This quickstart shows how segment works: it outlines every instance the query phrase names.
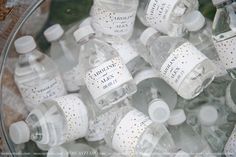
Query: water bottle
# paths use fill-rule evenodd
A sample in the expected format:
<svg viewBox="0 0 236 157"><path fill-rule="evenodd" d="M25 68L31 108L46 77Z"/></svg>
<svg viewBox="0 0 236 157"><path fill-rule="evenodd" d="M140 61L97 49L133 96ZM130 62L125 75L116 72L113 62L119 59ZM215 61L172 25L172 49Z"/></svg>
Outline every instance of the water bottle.
<svg viewBox="0 0 236 157"><path fill-rule="evenodd" d="M63 144L65 145L50 148L47 154L47 157L98 157L98 152L94 149L88 145L87 144L79 143L71 143L67 144Z"/></svg>
<svg viewBox="0 0 236 157"><path fill-rule="evenodd" d="M236 20L235 10L232 4L232 0L212 0L213 4L215 5L217 9L214 20L212 30L213 28L213 35L212 35L214 43L216 49L220 59L224 66L225 67L232 78L236 78L236 51L235 53L236 45L236 31L235 33L236 27Z"/></svg>
<svg viewBox="0 0 236 157"><path fill-rule="evenodd" d="M96 31L109 36L119 36L127 40L132 36L133 29L137 10L138 5L139 1L137 0L94 0L94 3L91 10L92 24Z"/></svg>
<svg viewBox="0 0 236 157"><path fill-rule="evenodd" d="M95 34L91 26L87 26L79 29L74 33L74 36L79 45L80 49L80 71L87 87L97 105L101 110L109 108L129 96L135 93L137 89L132 77L130 73L115 49L108 44L99 39L95 37Z"/></svg>
<svg viewBox="0 0 236 157"><path fill-rule="evenodd" d="M87 135L89 118L87 108L80 98L75 94L69 95L45 101L38 106L38 107L31 111L25 121L20 121L12 124L9 129L9 133L12 141L16 144L21 144L29 141L30 140L40 144L46 144L50 146L57 146L69 142L73 141L79 138L85 137Z"/></svg>
<svg viewBox="0 0 236 157"><path fill-rule="evenodd" d="M150 27L144 31L140 38L141 41L148 49L147 53L141 54L144 59L153 66L156 70L160 72L161 76L179 95L185 99L191 99L199 95L203 90L205 88L213 81L215 73L215 67L213 63L203 54L189 42L185 39L176 37L161 36L156 30Z"/></svg>
<svg viewBox="0 0 236 157"><path fill-rule="evenodd" d="M218 113L217 109L215 106L209 105L205 105L203 106L202 106L198 114L198 120L200 124L200 133L203 138L207 141L212 150L213 151L218 153L223 151L224 145L224 140L225 136L224 132L219 129L218 128L217 126L221 125L216 123L219 123L220 119L226 117L222 114ZM222 110L218 111L221 112L221 111Z"/></svg>
<svg viewBox="0 0 236 157"><path fill-rule="evenodd" d="M132 102L133 106L150 117L152 121L159 123L164 123L168 120L170 115L170 111L174 110L175 106L177 103L177 95L175 91L158 76L156 71L151 68L148 68L144 70L135 75L134 79L137 85L138 89L136 93L132 96Z"/></svg>
<svg viewBox="0 0 236 157"><path fill-rule="evenodd" d="M76 48L76 44L77 43L73 42L68 41L64 35L64 31L62 27L58 24L55 24L44 31L44 36L46 37L47 41L51 43L50 51L50 55L51 57L57 65L62 75L63 80L65 84L66 88L68 92L77 92L82 84L81 77L79 70L78 61L78 52Z"/></svg>
<svg viewBox="0 0 236 157"><path fill-rule="evenodd" d="M210 150L206 151L205 149L209 149L208 145L207 144L201 137L198 133L193 130L191 126L186 123L186 117L185 113L182 109L178 109L171 112L171 115L168 121L168 129L172 136L174 141L175 141L176 146L180 148L184 151L191 154L199 154L204 152L203 156L207 156L209 154L204 154L208 152L209 153L212 151Z"/></svg>
<svg viewBox="0 0 236 157"><path fill-rule="evenodd" d="M183 17L188 13L198 8L198 1L196 0L140 0L139 8L137 14L142 23L147 26L150 26L165 34L167 34L170 36L184 36L186 32L185 27L184 28L182 17Z"/></svg>
<svg viewBox="0 0 236 157"><path fill-rule="evenodd" d="M112 146L113 149L119 153L128 156L154 156L162 154L160 153L167 154L171 153L177 150L171 136L164 125L160 124L153 123L149 118L142 113L135 109L129 106L125 106L117 110L115 117L107 120L112 122L112 125L108 122L106 134L105 139L108 145Z"/></svg>
<svg viewBox="0 0 236 157"><path fill-rule="evenodd" d="M36 44L32 36L25 36L16 40L14 44L17 52L20 54L18 61L16 65L15 71L14 75L15 81L27 107L30 110L34 109L40 103L47 99L54 98L65 95L66 91L62 80L58 70L54 62L47 56L42 53L36 48Z"/></svg>

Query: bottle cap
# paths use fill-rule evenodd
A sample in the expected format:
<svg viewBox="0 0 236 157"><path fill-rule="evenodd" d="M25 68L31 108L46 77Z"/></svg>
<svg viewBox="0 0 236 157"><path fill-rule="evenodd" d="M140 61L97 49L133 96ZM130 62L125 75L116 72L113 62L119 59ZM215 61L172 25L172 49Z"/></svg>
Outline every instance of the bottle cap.
<svg viewBox="0 0 236 157"><path fill-rule="evenodd" d="M94 34L95 33L93 29L90 25L86 26L85 26L78 29L73 33L75 34L73 34L76 41L77 42L79 42L84 38L90 35L90 34Z"/></svg>
<svg viewBox="0 0 236 157"><path fill-rule="evenodd" d="M47 154L47 157L69 157L69 154L67 150L61 146L56 147L50 148Z"/></svg>
<svg viewBox="0 0 236 157"><path fill-rule="evenodd" d="M21 144L29 141L30 139L30 130L27 124L23 121L19 121L19 122L14 123L10 126L9 131L10 137L12 141L16 144Z"/></svg>
<svg viewBox="0 0 236 157"><path fill-rule="evenodd" d="M221 4L225 2L228 2L230 0L212 0L213 5L217 5Z"/></svg>
<svg viewBox="0 0 236 157"><path fill-rule="evenodd" d="M190 157L190 155L182 150L178 151L175 155L175 157Z"/></svg>
<svg viewBox="0 0 236 157"><path fill-rule="evenodd" d="M161 76L158 75L158 71L157 73L153 68L150 68L143 70L135 75L134 80L136 84L138 84L143 81L150 78L157 78Z"/></svg>
<svg viewBox="0 0 236 157"><path fill-rule="evenodd" d="M149 107L148 112L150 117L152 121L159 123L164 123L169 119L170 115L170 111L169 107L163 100L157 99L153 101L149 104Z"/></svg>
<svg viewBox="0 0 236 157"><path fill-rule="evenodd" d="M56 41L57 40L62 37L62 36L64 33L64 31L60 24L57 24L53 25L44 31L44 35L48 42Z"/></svg>
<svg viewBox="0 0 236 157"><path fill-rule="evenodd" d="M168 119L168 124L171 125L176 126L174 125L179 125L186 121L186 116L184 110L180 109L176 109L178 110L175 110L171 112L169 120Z"/></svg>
<svg viewBox="0 0 236 157"><path fill-rule="evenodd" d="M79 24L79 28L85 27L86 26L91 25L92 18L90 17L89 17L85 19Z"/></svg>
<svg viewBox="0 0 236 157"><path fill-rule="evenodd" d="M150 37L157 33L160 33L158 31L151 27L150 27L145 30L144 31L141 35L140 38L141 43L144 45L146 45Z"/></svg>
<svg viewBox="0 0 236 157"><path fill-rule="evenodd" d="M215 107L208 105L209 106L205 106L201 107L198 117L201 124L202 125L206 126L210 126L214 125L218 118L218 113Z"/></svg>
<svg viewBox="0 0 236 157"><path fill-rule="evenodd" d="M186 28L190 31L197 31L201 29L205 24L205 17L200 13L202 12L197 11L193 11L191 12L185 16L183 18L184 24Z"/></svg>
<svg viewBox="0 0 236 157"><path fill-rule="evenodd" d="M21 37L16 40L15 40L14 44L15 48L18 53L22 54L30 52L36 48L36 43L33 37L31 36L24 36L22 37Z"/></svg>

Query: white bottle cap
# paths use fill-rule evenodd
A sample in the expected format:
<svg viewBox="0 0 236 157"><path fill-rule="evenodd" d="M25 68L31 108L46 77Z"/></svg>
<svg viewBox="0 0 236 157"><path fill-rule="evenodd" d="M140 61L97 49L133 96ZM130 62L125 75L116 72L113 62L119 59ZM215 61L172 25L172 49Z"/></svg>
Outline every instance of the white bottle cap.
<svg viewBox="0 0 236 157"><path fill-rule="evenodd" d="M68 151L64 148L60 146L56 147L50 148L47 154L47 157L69 157L69 155Z"/></svg>
<svg viewBox="0 0 236 157"><path fill-rule="evenodd" d="M190 31L197 31L201 29L205 24L205 17L200 13L202 12L197 11L193 11L191 12L187 15L183 17L185 27Z"/></svg>
<svg viewBox="0 0 236 157"><path fill-rule="evenodd" d="M228 1L230 0L212 0L213 5L218 5Z"/></svg>
<svg viewBox="0 0 236 157"><path fill-rule="evenodd" d="M92 27L90 26L92 25L87 25L89 26L82 27L76 30L73 35L74 35L74 37L77 43L78 42L79 42L84 38L91 34L94 34L95 33Z"/></svg>
<svg viewBox="0 0 236 157"><path fill-rule="evenodd" d="M53 25L44 31L44 35L48 42L56 41L57 40L62 37L62 36L64 33L64 31L60 24L57 24Z"/></svg>
<svg viewBox="0 0 236 157"><path fill-rule="evenodd" d="M164 123L169 119L170 115L170 111L169 107L163 100L157 99L155 100L153 100L149 105L149 107L148 112L150 117L152 121L159 123Z"/></svg>
<svg viewBox="0 0 236 157"><path fill-rule="evenodd" d="M182 150L178 151L175 155L175 157L190 157L190 155Z"/></svg>
<svg viewBox="0 0 236 157"><path fill-rule="evenodd" d="M175 110L171 112L169 120L168 119L168 124L171 125L176 126L174 125L179 125L186 121L186 116L184 110L180 109L176 109L178 110Z"/></svg>
<svg viewBox="0 0 236 157"><path fill-rule="evenodd" d="M150 27L145 30L144 31L141 35L140 38L141 43L146 46L147 43L150 37L157 33L160 33L158 31L151 27Z"/></svg>
<svg viewBox="0 0 236 157"><path fill-rule="evenodd" d="M136 84L138 84L143 81L150 78L156 78L161 77L157 74L159 73L152 68L148 68L148 69L143 70L135 75L134 80Z"/></svg>
<svg viewBox="0 0 236 157"><path fill-rule="evenodd" d="M85 19L79 24L79 28L85 27L86 26L91 25L92 17L89 17Z"/></svg>
<svg viewBox="0 0 236 157"><path fill-rule="evenodd" d="M24 36L22 37L21 37L16 40L15 40L14 44L15 48L18 53L22 54L30 52L36 48L36 43L33 37L31 36Z"/></svg>
<svg viewBox="0 0 236 157"><path fill-rule="evenodd" d="M201 124L202 125L206 126L210 126L214 125L218 118L218 113L215 107L211 106L207 105L209 106L205 106L201 107L198 117Z"/></svg>
<svg viewBox="0 0 236 157"><path fill-rule="evenodd" d="M23 121L18 121L20 122L13 123L9 128L9 134L12 141L16 144L21 144L29 141L30 139L30 130L27 124Z"/></svg>

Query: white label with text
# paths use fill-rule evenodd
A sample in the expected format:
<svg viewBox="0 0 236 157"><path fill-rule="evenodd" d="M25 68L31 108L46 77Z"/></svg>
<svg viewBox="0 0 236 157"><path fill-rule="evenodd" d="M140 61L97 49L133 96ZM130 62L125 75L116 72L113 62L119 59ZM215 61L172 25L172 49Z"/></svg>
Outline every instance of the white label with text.
<svg viewBox="0 0 236 157"><path fill-rule="evenodd" d="M85 80L87 87L94 99L96 99L114 89L132 80L133 79L126 66L123 64L121 59L120 58L119 56L108 61L93 69L88 72L87 72Z"/></svg>
<svg viewBox="0 0 236 157"><path fill-rule="evenodd" d="M132 31L134 24L136 13L136 11L131 12L127 12L121 13L123 12L117 13L119 12L113 12L104 8L103 8L95 6L92 9L92 14L93 20L92 18L92 23L95 29L105 34L114 35L123 35L127 34Z"/></svg>
<svg viewBox="0 0 236 157"><path fill-rule="evenodd" d="M170 85L173 86L171 87L177 91L178 91L179 87L186 76L200 63L207 59L207 57L194 47L191 43L187 42L180 46L173 52L172 52L163 65L160 70L162 78Z"/></svg>
<svg viewBox="0 0 236 157"><path fill-rule="evenodd" d="M178 1L179 0L151 0L148 6L146 13L146 20L148 21L149 25L155 28L164 33L167 33L168 31L169 25L168 21L169 23L170 16L175 6Z"/></svg>

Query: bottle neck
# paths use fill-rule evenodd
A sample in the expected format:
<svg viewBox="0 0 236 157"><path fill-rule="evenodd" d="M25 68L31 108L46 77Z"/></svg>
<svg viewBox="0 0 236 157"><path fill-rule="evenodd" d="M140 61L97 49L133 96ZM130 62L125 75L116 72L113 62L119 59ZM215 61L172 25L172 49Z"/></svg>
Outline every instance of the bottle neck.
<svg viewBox="0 0 236 157"><path fill-rule="evenodd" d="M36 49L35 49L30 52L23 54L22 53L19 57L19 65L22 66L28 66L26 65L30 64L30 62L35 62L33 61L39 62L44 59L45 56L39 51Z"/></svg>
<svg viewBox="0 0 236 157"><path fill-rule="evenodd" d="M147 41L146 46L147 48L151 46L156 40L156 39L160 37L160 33L156 33L152 35Z"/></svg>
<svg viewBox="0 0 236 157"><path fill-rule="evenodd" d="M217 9L223 8L228 5L231 5L233 2L233 0L229 0L227 1L222 3L215 6Z"/></svg>
<svg viewBox="0 0 236 157"><path fill-rule="evenodd" d="M160 100L161 99L161 95L159 90L157 89L159 88L157 88L153 86L152 86L148 92L147 98L148 100L148 104L150 104L155 100Z"/></svg>
<svg viewBox="0 0 236 157"><path fill-rule="evenodd" d="M90 34L84 37L79 41L77 42L80 46L85 44L91 40L95 38L95 33L91 33L93 34Z"/></svg>

